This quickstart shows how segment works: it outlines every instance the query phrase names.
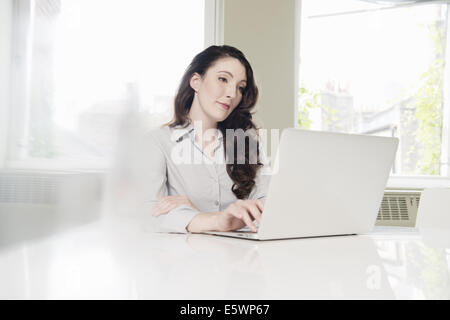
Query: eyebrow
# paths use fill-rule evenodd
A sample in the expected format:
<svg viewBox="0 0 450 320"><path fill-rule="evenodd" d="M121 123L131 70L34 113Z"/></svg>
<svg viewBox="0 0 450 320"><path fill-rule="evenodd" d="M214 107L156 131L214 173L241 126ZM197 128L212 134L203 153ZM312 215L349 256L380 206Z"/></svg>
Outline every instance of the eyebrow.
<svg viewBox="0 0 450 320"><path fill-rule="evenodd" d="M231 73L228 71L217 71L219 72L223 72L228 74L232 77L233 77L232 73ZM246 80L242 80L239 82L246 82L247 84L247 81Z"/></svg>

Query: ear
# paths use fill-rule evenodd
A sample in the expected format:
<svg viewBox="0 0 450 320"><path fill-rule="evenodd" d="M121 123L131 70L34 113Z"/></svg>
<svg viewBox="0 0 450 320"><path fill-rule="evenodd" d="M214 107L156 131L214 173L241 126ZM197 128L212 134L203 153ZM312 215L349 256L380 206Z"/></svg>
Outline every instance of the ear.
<svg viewBox="0 0 450 320"><path fill-rule="evenodd" d="M201 77L198 73L195 73L191 76L190 81L190 85L192 89L196 92L198 91L202 78Z"/></svg>

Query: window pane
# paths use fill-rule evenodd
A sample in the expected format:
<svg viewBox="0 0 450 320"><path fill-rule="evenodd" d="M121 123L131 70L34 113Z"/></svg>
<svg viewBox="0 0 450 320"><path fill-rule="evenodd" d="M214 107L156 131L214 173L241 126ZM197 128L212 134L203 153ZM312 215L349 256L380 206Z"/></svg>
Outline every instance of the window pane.
<svg viewBox="0 0 450 320"><path fill-rule="evenodd" d="M393 173L403 175L440 175L441 139L443 108L449 108L443 104L443 73L444 69L447 25L447 4L434 4L392 7L359 1L305 0L302 4L302 17L300 51L301 56L300 75L300 98L298 126L309 129L392 136L400 137L400 143Z"/></svg>
<svg viewBox="0 0 450 320"><path fill-rule="evenodd" d="M26 56L22 53L24 59L29 62L19 81L24 90L19 91L30 93L26 103L20 103L22 110L18 117L23 123L14 136L23 143L12 143L23 152L11 152L8 160L17 161L57 160L61 163L88 163L98 166L108 166L112 160L119 135L128 114L138 114L141 125L150 127L161 124L171 118L173 98L178 84L184 71L194 55L204 48L204 0L185 1L181 0L154 1L140 0L37 0L31 2L31 10L21 15L26 17L30 27L19 30L28 30L21 35L29 45ZM17 19L20 23L26 20Z"/></svg>

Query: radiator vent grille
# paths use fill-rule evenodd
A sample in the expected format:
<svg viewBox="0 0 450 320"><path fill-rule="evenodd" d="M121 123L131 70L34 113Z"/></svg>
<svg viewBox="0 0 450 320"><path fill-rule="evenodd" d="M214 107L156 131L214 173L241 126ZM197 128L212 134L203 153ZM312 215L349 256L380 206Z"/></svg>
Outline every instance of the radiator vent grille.
<svg viewBox="0 0 450 320"><path fill-rule="evenodd" d="M414 227L420 200L420 192L394 192L386 191L383 198L378 214L376 225L397 226L403 226Z"/></svg>
<svg viewBox="0 0 450 320"><path fill-rule="evenodd" d="M30 172L0 172L0 203L11 204L39 204L52 205L60 203L63 199L65 202L67 198L86 197L88 194L95 198L99 198L101 190L101 176L96 174L63 172L62 173Z"/></svg>
<svg viewBox="0 0 450 320"><path fill-rule="evenodd" d="M60 185L60 179L56 176L42 175L32 174L34 175L20 174L2 174L0 177L0 203L25 203L48 204L54 204L57 200L57 191Z"/></svg>

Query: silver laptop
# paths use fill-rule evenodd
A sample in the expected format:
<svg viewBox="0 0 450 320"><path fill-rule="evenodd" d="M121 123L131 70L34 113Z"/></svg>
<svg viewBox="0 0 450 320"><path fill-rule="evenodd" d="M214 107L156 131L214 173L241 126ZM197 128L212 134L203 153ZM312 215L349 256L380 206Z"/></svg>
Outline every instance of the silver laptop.
<svg viewBox="0 0 450 320"><path fill-rule="evenodd" d="M210 234L256 240L267 240L367 233L373 229L392 165L393 165L398 144L398 138L314 131L289 128L283 131L274 165L274 169L267 195L261 221L255 234L246 228L231 232L204 232Z"/></svg>

